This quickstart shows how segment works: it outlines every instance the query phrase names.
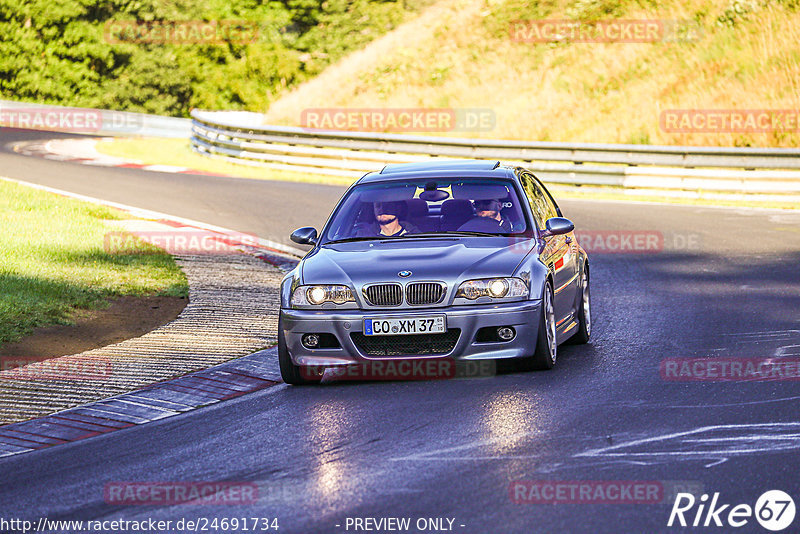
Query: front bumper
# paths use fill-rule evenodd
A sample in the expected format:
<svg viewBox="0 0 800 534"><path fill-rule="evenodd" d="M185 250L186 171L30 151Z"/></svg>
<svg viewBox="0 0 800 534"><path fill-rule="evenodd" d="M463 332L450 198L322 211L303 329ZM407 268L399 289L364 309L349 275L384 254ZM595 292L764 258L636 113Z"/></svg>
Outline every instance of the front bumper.
<svg viewBox="0 0 800 534"><path fill-rule="evenodd" d="M526 301L498 304L453 306L441 308L373 311L354 310L342 311L281 309L280 321L289 354L294 364L302 366L331 366L390 359L437 358L448 358L460 360L502 359L532 356L537 338L541 300ZM363 333L363 319L384 316L402 317L441 315L446 315L447 329L458 328L460 333L453 349L446 354L424 355L405 354L401 356L370 356L360 350L351 337L351 333ZM476 338L479 328L511 326L516 330L516 336L510 341L478 342ZM307 333L333 334L337 339L341 347L308 349L301 342L302 336Z"/></svg>

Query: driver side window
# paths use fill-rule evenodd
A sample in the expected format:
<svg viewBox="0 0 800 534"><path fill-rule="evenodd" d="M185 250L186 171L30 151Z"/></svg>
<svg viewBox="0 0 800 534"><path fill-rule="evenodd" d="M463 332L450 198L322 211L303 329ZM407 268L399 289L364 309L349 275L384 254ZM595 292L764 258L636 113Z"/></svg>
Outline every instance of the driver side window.
<svg viewBox="0 0 800 534"><path fill-rule="evenodd" d="M555 208L549 200L547 196L541 189L534 178L526 172L521 172L520 176L523 189L531 207L537 227L541 230L545 228L545 222L550 218L557 216Z"/></svg>

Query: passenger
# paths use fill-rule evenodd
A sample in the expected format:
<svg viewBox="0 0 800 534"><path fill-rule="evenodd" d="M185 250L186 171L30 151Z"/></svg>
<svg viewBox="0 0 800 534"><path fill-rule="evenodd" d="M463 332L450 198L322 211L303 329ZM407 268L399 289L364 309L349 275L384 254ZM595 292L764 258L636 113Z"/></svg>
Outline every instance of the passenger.
<svg viewBox="0 0 800 534"><path fill-rule="evenodd" d="M476 200L473 202L475 209L476 217L464 224L460 229L466 231L486 231L489 227L485 224L491 221L497 224L502 233L512 233L512 226L509 221L505 220L501 215L502 203L496 199L490 199L488 200Z"/></svg>

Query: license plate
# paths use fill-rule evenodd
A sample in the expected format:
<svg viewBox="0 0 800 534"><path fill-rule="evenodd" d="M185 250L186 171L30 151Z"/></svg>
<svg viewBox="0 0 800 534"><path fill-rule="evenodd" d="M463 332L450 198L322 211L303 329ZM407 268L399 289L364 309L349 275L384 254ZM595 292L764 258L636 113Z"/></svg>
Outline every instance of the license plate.
<svg viewBox="0 0 800 534"><path fill-rule="evenodd" d="M385 335L404 335L419 334L442 333L446 332L446 325L445 316L439 314L439 316L404 318L374 318L364 319L364 334L368 336Z"/></svg>

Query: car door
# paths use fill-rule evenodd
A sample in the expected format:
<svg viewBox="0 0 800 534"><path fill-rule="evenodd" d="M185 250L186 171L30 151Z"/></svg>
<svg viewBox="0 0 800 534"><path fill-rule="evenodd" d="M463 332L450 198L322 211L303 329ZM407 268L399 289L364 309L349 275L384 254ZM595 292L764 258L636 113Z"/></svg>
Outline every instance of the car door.
<svg viewBox="0 0 800 534"><path fill-rule="evenodd" d="M543 251L540 255L541 261L550 267L553 274L554 308L558 330L562 330L574 315L574 305L576 297L576 287L577 273L575 255L572 250L574 237L571 233L566 235L552 235L544 238L545 244ZM537 226L540 230L544 230L546 221L550 218L559 216L558 210L543 187L533 175L526 173L521 173L523 188L529 200Z"/></svg>

